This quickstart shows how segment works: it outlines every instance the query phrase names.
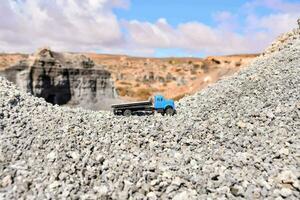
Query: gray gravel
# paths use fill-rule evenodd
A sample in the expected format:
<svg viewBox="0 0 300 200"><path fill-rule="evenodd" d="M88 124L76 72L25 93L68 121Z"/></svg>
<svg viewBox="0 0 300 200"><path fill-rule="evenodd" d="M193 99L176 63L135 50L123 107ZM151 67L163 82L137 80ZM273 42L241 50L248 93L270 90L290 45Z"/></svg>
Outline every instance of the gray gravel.
<svg viewBox="0 0 300 200"><path fill-rule="evenodd" d="M52 106L43 100L21 92L12 84L0 77L0 199L172 199L176 200L193 199L242 199L273 199L277 198L300 199L300 193L300 60L300 39L280 50L261 56L246 69L230 78L225 79L197 94L183 99L178 104L178 115L171 117L158 115L150 116L115 117L109 112L96 112Z"/></svg>

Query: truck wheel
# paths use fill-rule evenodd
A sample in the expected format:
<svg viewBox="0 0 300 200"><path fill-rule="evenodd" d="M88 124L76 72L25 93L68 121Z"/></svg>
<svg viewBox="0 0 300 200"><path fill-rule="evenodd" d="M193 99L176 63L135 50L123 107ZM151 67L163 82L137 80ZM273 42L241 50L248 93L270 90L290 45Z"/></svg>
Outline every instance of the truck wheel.
<svg viewBox="0 0 300 200"><path fill-rule="evenodd" d="M129 115L130 117L132 113L131 110L128 109L124 111L123 114L123 115L128 117Z"/></svg>
<svg viewBox="0 0 300 200"><path fill-rule="evenodd" d="M175 114L175 113L174 109L173 109L169 107L169 109L168 107L165 111L165 114L171 116Z"/></svg>
<svg viewBox="0 0 300 200"><path fill-rule="evenodd" d="M113 110L114 115L118 115L118 111L117 110Z"/></svg>

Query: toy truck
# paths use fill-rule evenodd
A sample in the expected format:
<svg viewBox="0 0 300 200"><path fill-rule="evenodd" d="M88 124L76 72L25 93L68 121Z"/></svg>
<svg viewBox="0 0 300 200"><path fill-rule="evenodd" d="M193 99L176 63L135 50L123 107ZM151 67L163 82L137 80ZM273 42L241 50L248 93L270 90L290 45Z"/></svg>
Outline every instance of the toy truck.
<svg viewBox="0 0 300 200"><path fill-rule="evenodd" d="M120 104L116 104L111 106L115 115L120 115L129 116L135 113L140 112L150 112L154 113L156 110L156 112L168 115L173 115L176 113L174 100L169 99L165 99L162 95L156 95L152 100L152 98L147 101L136 102L130 103Z"/></svg>

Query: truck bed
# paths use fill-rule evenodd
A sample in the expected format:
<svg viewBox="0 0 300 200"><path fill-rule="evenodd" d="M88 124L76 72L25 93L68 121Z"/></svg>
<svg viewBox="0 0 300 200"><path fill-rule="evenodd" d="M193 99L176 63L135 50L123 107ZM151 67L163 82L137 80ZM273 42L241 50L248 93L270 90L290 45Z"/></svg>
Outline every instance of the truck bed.
<svg viewBox="0 0 300 200"><path fill-rule="evenodd" d="M142 101L138 102L127 103L119 104L115 104L111 106L114 109L128 108L132 107L147 106L152 106L152 102L150 101Z"/></svg>

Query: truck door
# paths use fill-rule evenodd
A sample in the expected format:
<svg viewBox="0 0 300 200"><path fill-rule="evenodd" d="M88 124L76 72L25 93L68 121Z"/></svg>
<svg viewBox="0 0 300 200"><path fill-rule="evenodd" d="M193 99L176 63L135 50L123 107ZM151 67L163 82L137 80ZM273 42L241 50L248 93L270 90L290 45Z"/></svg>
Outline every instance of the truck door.
<svg viewBox="0 0 300 200"><path fill-rule="evenodd" d="M155 102L154 106L156 110L160 109L164 109L163 101L163 97L161 96L155 96Z"/></svg>

